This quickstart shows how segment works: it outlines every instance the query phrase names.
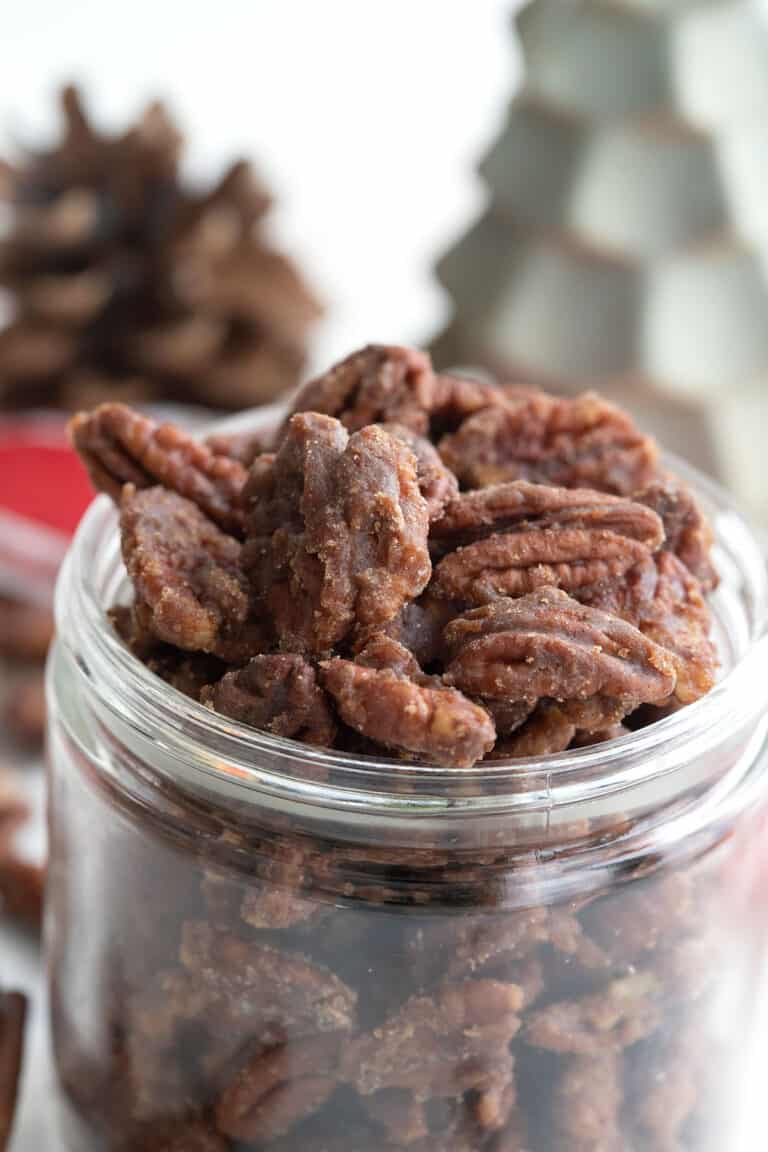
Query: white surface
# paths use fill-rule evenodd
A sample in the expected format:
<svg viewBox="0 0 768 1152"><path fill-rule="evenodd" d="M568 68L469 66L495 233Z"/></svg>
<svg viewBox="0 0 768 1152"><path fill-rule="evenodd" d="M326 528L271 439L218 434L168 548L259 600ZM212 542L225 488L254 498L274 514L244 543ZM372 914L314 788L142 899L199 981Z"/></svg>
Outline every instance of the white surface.
<svg viewBox="0 0 768 1152"><path fill-rule="evenodd" d="M123 6L89 0L63 5L54 0L29 0L3 7L0 41L0 150L12 136L33 140L54 125L51 95L61 80L82 80L103 123L122 126L145 99L166 96L190 137L189 166L196 174L215 172L237 153L254 157L278 196L275 231L306 266L330 310L317 344L314 364L322 366L370 339L423 341L435 330L446 305L431 278L431 262L480 209L483 193L471 169L498 128L518 72L507 24L516 0L272 0L227 0L219 5L142 0Z"/></svg>

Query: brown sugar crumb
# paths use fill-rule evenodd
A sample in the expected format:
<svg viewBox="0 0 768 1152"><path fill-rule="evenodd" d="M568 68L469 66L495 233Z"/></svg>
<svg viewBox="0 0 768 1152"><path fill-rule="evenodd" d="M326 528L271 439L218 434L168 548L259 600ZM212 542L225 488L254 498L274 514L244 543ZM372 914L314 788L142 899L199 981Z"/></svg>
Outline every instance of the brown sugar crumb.
<svg viewBox="0 0 768 1152"><path fill-rule="evenodd" d="M277 735L325 747L332 745L336 729L336 724L325 694L317 683L314 668L300 656L287 654L254 656L244 668L229 672L216 683L203 690L202 701L224 715Z"/></svg>
<svg viewBox="0 0 768 1152"><path fill-rule="evenodd" d="M496 731L488 713L459 692L421 673L411 653L389 639L390 663L385 665L377 650L386 637L372 640L374 647L364 649L354 662L337 658L324 664L322 677L325 688L334 698L341 717L347 725L383 746L436 763L458 767L471 766L493 746Z"/></svg>
<svg viewBox="0 0 768 1152"><path fill-rule="evenodd" d="M566 487L584 487L627 496L652 482L659 454L653 441L640 433L629 416L591 392L573 399L552 397L542 392L524 390L506 397L506 403L489 406L469 417L454 435L445 438L440 445L440 454L465 488L479 488L509 480L524 479L538 483Z"/></svg>
<svg viewBox="0 0 768 1152"><path fill-rule="evenodd" d="M129 483L140 489L159 484L198 505L204 514L227 531L237 533L243 529L240 496L248 474L235 459L216 454L171 423L161 425L121 404L107 402L90 412L77 414L70 423L70 435L74 446L89 471L94 486L118 501L124 484Z"/></svg>
<svg viewBox="0 0 768 1152"><path fill-rule="evenodd" d="M160 640L186 650L226 655L227 642L247 621L250 609L247 583L240 569L240 543L226 535L191 502L173 492L159 487L137 490L128 486L123 494L120 516L123 558L135 588L138 610L145 628Z"/></svg>

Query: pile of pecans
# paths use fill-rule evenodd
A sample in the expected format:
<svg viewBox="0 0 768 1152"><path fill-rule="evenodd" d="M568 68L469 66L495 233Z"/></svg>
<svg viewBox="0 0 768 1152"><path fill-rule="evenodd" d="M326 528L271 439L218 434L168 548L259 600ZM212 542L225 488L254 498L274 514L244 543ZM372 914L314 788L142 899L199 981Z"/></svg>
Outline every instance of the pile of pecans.
<svg viewBox="0 0 768 1152"><path fill-rule="evenodd" d="M54 963L53 1001L62 1088L88 1135L77 1147L155 1152L621 1152L667 1152L698 1147L707 1074L719 1066L705 1026L719 944L711 859L626 862L606 884L553 904L513 901L520 855L505 845L424 843L418 849L338 840L284 823L262 828L206 811L163 780L154 799L173 814L153 824L148 803L139 811L105 782L72 791L69 840L88 834L91 860L110 863L88 882L86 861L55 864L53 902L83 864L80 898L116 963L93 941L66 944L67 922L56 948L76 948L77 964ZM708 692L717 672L706 595L717 581L710 559L711 534L688 490L660 468L655 447L625 415L592 394L569 400L437 374L419 351L371 346L308 386L270 443L245 435L200 443L114 403L74 418L72 437L96 484L119 503L123 554L136 596L131 607L114 609L113 622L137 656L169 684L226 716L310 745L457 768L603 742L662 717ZM80 1029L74 986L82 976L102 999L97 1042ZM167 830L181 820L195 850L178 845Z"/></svg>
<svg viewBox="0 0 768 1152"><path fill-rule="evenodd" d="M699 698L713 685L716 667L706 596L717 580L709 558L711 534L689 490L659 467L655 445L625 415L592 394L565 400L522 388L500 388L434 373L426 355L406 349L370 346L307 386L270 446L242 436L199 444L171 425L160 426L116 403L73 420L72 437L96 484L119 501L123 556L136 593L134 607L116 621L136 653L171 683L233 719L316 745L464 767L486 758L540 755L603 739Z"/></svg>

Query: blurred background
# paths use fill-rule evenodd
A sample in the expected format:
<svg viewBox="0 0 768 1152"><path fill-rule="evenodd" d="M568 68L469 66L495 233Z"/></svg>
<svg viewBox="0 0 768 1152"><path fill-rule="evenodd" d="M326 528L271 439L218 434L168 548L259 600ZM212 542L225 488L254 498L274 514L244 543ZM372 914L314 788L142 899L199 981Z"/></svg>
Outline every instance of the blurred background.
<svg viewBox="0 0 768 1152"><path fill-rule="evenodd" d="M643 424L726 484L766 528L768 389L768 50L764 4L747 0L420 0L225 0L220 5L135 0L132 5L30 0L4 8L0 45L0 512L0 751L37 815L5 861L0 837L0 899L27 927L0 930L0 984L36 985L36 931L44 849L40 818L41 667L50 633L49 590L69 532L89 495L80 471L67 464L61 418L40 412L109 397L183 407L185 420L266 400L370 341L430 345L439 367L459 365L541 383L570 394L593 383L633 410ZM35 1106L46 1077L37 1030L18 1134L18 1150L44 1148L44 1111ZM70 98L68 140L57 93L69 82L80 89L90 128ZM185 139L178 172L175 132L163 114L143 110L158 99ZM223 177L239 157L253 162L257 185L238 169ZM148 304L147 283L163 285ZM7 772L0 767L0 810Z"/></svg>

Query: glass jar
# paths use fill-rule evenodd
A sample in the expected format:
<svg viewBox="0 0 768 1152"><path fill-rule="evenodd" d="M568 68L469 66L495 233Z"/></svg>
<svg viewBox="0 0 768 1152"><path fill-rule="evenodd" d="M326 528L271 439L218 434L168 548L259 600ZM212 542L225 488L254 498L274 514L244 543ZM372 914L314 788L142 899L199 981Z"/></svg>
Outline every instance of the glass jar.
<svg viewBox="0 0 768 1152"><path fill-rule="evenodd" d="M58 586L58 639L49 669L52 832L48 940L62 1141L68 1152L226 1152L372 1152L405 1148L418 1152L740 1152L763 1147L762 1133L748 1137L746 1084L767 937L760 890L768 781L765 755L768 643L761 637L767 592L759 549L723 494L688 472L715 524L722 584L713 599L725 673L717 689L696 704L622 739L545 759L447 770L327 752L266 735L210 712L157 679L124 648L109 625L105 610L126 595L114 510L103 497L89 509Z"/></svg>

